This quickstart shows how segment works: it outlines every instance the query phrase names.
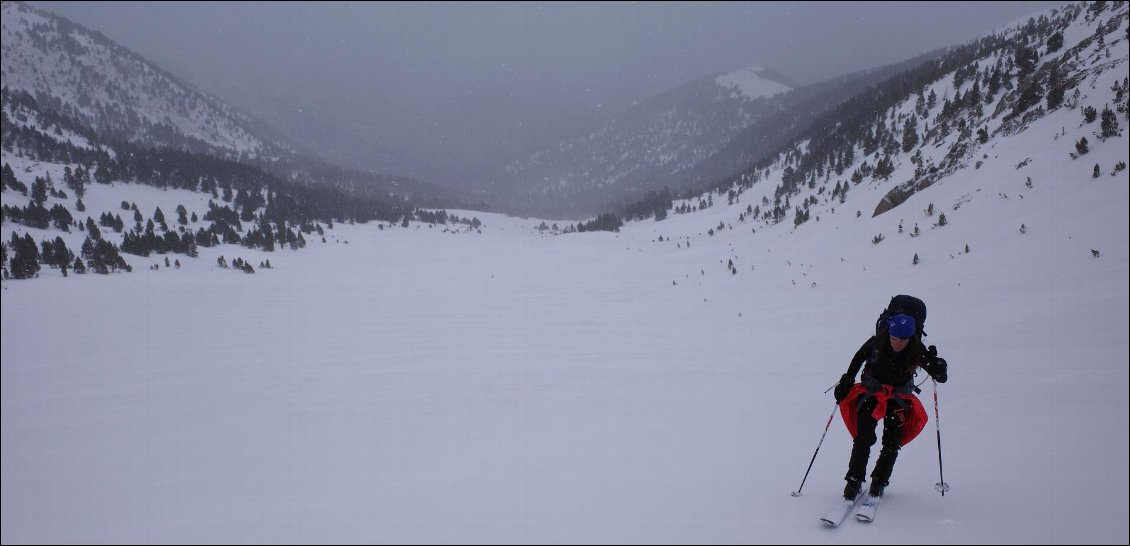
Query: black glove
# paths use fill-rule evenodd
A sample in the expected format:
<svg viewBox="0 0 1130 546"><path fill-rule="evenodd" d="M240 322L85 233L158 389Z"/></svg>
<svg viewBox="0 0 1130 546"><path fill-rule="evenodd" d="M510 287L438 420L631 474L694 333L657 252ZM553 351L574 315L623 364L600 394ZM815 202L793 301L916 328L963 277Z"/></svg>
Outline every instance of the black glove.
<svg viewBox="0 0 1130 546"><path fill-rule="evenodd" d="M854 385L854 377L846 373L840 378L840 380L833 392L836 402L839 403L843 401L848 395Z"/></svg>
<svg viewBox="0 0 1130 546"><path fill-rule="evenodd" d="M939 383L945 383L948 379L948 364L944 358L936 357L930 369L927 369L928 373Z"/></svg>
<svg viewBox="0 0 1130 546"><path fill-rule="evenodd" d="M927 348L927 351L923 358L923 367L938 383L945 383L948 379L948 365L946 360L937 356L937 350L936 346L932 345Z"/></svg>

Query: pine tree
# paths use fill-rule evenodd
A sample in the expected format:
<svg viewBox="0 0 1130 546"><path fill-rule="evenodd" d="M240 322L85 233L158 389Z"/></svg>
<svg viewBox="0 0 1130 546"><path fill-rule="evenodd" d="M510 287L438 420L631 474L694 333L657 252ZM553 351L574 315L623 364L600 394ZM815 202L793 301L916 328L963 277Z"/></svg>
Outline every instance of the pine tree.
<svg viewBox="0 0 1130 546"><path fill-rule="evenodd" d="M73 190L77 197L81 198L85 192L84 186L89 177L85 170L80 165L72 172L68 164L64 170L64 184Z"/></svg>
<svg viewBox="0 0 1130 546"><path fill-rule="evenodd" d="M981 89L979 81L975 81L969 92L964 99L966 106L973 109L979 109L982 99Z"/></svg>
<svg viewBox="0 0 1130 546"><path fill-rule="evenodd" d="M917 117L911 116L905 124L903 129L902 150L904 152L908 152L918 145L919 139L917 132Z"/></svg>
<svg viewBox="0 0 1130 546"><path fill-rule="evenodd" d="M1102 113L1101 123L1100 127L1102 136L1105 138L1117 135L1119 127L1115 113L1107 107L1105 107Z"/></svg>
<svg viewBox="0 0 1130 546"><path fill-rule="evenodd" d="M1056 32L1048 38L1047 43L1047 53L1053 53L1059 50L1063 45L1063 40L1064 38L1062 32Z"/></svg>
<svg viewBox="0 0 1130 546"><path fill-rule="evenodd" d="M13 232L11 238L11 247L13 251L13 255L10 262L10 273L12 278L19 279L25 279L37 276L40 270L39 259L39 249L29 235L25 234L23 238L19 237Z"/></svg>
<svg viewBox="0 0 1130 546"><path fill-rule="evenodd" d="M1092 106L1086 106L1083 110L1084 122L1090 124L1088 123L1094 122L1098 114L1096 109Z"/></svg>
<svg viewBox="0 0 1130 546"><path fill-rule="evenodd" d="M1000 67L996 66L993 70L988 80L987 87L984 99L986 103L991 103L996 95L999 91L1002 81L1002 77Z"/></svg>
<svg viewBox="0 0 1130 546"><path fill-rule="evenodd" d="M1014 55L1014 63L1017 69L1017 77L1018 81L1024 80L1027 76L1033 72L1038 61L1038 53L1033 49L1021 43L1016 49Z"/></svg>
<svg viewBox="0 0 1130 546"><path fill-rule="evenodd" d="M1052 110L1059 107L1063 102L1066 88L1063 83L1058 70L1058 66L1053 64L1049 78L1049 91L1046 99L1048 110Z"/></svg>
<svg viewBox="0 0 1130 546"><path fill-rule="evenodd" d="M914 265L918 265L920 261L917 253L915 253L913 257L912 264Z"/></svg>
<svg viewBox="0 0 1130 546"><path fill-rule="evenodd" d="M56 260L54 242L45 240L40 243L41 248L39 261L50 266L56 266L57 264Z"/></svg>
<svg viewBox="0 0 1130 546"><path fill-rule="evenodd" d="M84 243L82 252L87 261L90 270L99 274L107 274L113 271L123 270L127 272L132 271L132 267L127 264L119 253L118 247L108 241L102 240L96 242L92 241L88 238Z"/></svg>
<svg viewBox="0 0 1130 546"><path fill-rule="evenodd" d="M887 179L894 171L893 163L890 156L884 156L878 163L875 168L873 174L874 178L880 178Z"/></svg>
<svg viewBox="0 0 1130 546"><path fill-rule="evenodd" d="M70 225L75 221L67 208L59 204L55 204L50 211L50 217L56 227L61 230L68 232L70 231Z"/></svg>
<svg viewBox="0 0 1130 546"><path fill-rule="evenodd" d="M1014 113L1018 114L1039 103L1044 91L1038 79L1033 79L1024 86L1021 92L1014 109Z"/></svg>
<svg viewBox="0 0 1130 546"><path fill-rule="evenodd" d="M1092 177L1095 178L1099 178L1101 175L1101 169L1098 163L1094 165Z"/></svg>
<svg viewBox="0 0 1130 546"><path fill-rule="evenodd" d="M31 198L36 204L41 205L46 201L48 193L48 187L46 181L40 177L36 177L31 188L32 193Z"/></svg>
<svg viewBox="0 0 1130 546"><path fill-rule="evenodd" d="M19 191L19 187L23 185L18 182L13 170L8 163L4 163L3 167L0 170L0 190L6 187L11 187ZM26 187L24 187L22 193L26 194Z"/></svg>
<svg viewBox="0 0 1130 546"><path fill-rule="evenodd" d="M94 175L94 180L101 184L109 184L112 177L108 169L100 163L96 169Z"/></svg>
<svg viewBox="0 0 1130 546"><path fill-rule="evenodd" d="M1077 151L1079 155L1086 155L1089 151L1089 145L1086 137L1082 137L1075 145Z"/></svg>
<svg viewBox="0 0 1130 546"><path fill-rule="evenodd" d="M61 269L68 267L73 261L75 257L74 253L67 247L63 239L57 236L52 242L45 241L41 244L45 249L50 248L50 256L49 260L45 255L41 260L51 266L58 267Z"/></svg>
<svg viewBox="0 0 1130 546"><path fill-rule="evenodd" d="M89 237L97 240L101 239L101 232L90 217L88 217L86 223L86 231Z"/></svg>

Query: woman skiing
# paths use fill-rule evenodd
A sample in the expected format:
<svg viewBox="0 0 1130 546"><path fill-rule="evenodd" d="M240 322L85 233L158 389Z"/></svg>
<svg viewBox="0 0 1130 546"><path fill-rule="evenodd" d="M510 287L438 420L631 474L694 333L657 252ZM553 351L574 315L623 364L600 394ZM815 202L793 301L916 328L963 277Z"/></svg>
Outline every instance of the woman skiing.
<svg viewBox="0 0 1130 546"><path fill-rule="evenodd" d="M877 334L867 340L854 356L848 369L834 389L834 394L849 431L855 436L846 476L845 499L854 500L861 490L872 445L876 442L876 428L879 420L883 421L882 448L871 475L870 496L881 497L890 477L900 448L914 438L927 423L926 413L917 397L914 379L918 368L922 368L940 384L948 380L946 360L938 357L935 346L923 346L921 324L908 314L896 314L880 321ZM863 372L860 384L855 384L855 378L862 366Z"/></svg>

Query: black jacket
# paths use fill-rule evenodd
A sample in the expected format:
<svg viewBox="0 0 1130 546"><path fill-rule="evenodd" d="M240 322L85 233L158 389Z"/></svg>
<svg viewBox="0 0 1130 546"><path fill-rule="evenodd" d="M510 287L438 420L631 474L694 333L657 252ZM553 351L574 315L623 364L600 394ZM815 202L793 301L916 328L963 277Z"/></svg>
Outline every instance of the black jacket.
<svg viewBox="0 0 1130 546"><path fill-rule="evenodd" d="M921 367L937 381L943 384L948 379L946 371L944 366L936 366L934 358L927 355L925 350L921 351L923 358L913 366L909 366L907 361L913 351L905 350L898 353L891 351L885 353L878 350L878 343L888 342L873 335L861 347L853 357L847 373L854 378L862 366L864 370L863 380L872 378L882 384L890 385L894 387L903 387L913 383L917 367ZM922 343L916 340L911 343Z"/></svg>

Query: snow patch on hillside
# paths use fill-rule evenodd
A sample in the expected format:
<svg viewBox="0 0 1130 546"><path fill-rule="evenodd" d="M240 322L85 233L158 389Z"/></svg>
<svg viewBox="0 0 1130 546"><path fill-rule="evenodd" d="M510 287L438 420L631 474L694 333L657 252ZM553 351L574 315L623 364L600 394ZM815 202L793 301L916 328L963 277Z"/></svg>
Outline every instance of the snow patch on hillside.
<svg viewBox="0 0 1130 546"><path fill-rule="evenodd" d="M750 99L756 99L762 97L767 97L791 90L791 88L783 84L765 78L759 75L764 69L760 67L749 67L721 75L714 80L720 86L734 90L736 94L743 95Z"/></svg>

